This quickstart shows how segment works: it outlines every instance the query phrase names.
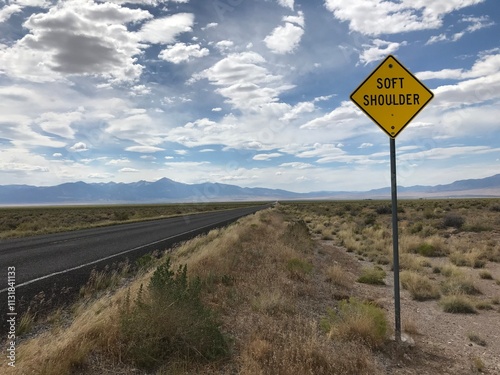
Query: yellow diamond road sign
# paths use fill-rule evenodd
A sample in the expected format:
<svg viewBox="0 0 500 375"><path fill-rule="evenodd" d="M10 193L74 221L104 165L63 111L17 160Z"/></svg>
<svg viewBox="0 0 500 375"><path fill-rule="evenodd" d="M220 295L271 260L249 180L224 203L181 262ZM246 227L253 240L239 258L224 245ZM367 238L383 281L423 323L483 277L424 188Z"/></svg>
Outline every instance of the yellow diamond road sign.
<svg viewBox="0 0 500 375"><path fill-rule="evenodd" d="M351 100L376 123L391 137L395 138L404 128L423 108L433 97L433 93L422 84L416 77L391 55L389 55L361 84L350 96Z"/></svg>

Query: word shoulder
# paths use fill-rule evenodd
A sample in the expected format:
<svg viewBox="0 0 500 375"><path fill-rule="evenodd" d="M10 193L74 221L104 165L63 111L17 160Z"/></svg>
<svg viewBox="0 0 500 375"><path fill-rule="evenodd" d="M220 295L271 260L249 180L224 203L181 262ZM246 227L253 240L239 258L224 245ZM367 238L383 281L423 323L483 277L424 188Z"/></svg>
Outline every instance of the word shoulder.
<svg viewBox="0 0 500 375"><path fill-rule="evenodd" d="M420 98L419 94L375 94L371 95L363 95L363 106L388 106L395 105L393 106L406 105L420 105Z"/></svg>

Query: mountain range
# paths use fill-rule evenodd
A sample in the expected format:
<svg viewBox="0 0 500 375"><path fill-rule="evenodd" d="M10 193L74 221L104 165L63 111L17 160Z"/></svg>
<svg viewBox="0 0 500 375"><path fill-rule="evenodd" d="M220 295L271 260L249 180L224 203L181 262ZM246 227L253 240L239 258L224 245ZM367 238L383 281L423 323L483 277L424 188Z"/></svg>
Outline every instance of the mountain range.
<svg viewBox="0 0 500 375"><path fill-rule="evenodd" d="M188 184L177 182L168 178L163 178L155 182L141 181L130 183L94 183L76 182L44 187L25 185L6 185L0 186L0 205L74 204L142 203L192 202L199 203L214 201L283 200L310 199L390 199L391 195L390 187L362 192L336 191L325 191L305 193L298 193L279 189L255 188L245 188L234 185L215 183ZM481 179L460 180L447 185L398 187L398 197L407 198L422 198L471 197L500 197L500 173L493 176Z"/></svg>

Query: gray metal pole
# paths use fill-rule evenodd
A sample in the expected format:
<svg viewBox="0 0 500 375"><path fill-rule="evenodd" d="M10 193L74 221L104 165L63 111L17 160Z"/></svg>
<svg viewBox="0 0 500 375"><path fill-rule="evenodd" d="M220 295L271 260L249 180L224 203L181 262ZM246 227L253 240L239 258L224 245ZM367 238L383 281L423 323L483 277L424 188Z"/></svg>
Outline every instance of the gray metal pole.
<svg viewBox="0 0 500 375"><path fill-rule="evenodd" d="M395 139L390 137L390 153L391 175L391 184L392 206L392 219L393 241L393 261L394 283L394 292L395 314L395 339L398 344L401 340L401 329L400 306L400 293L399 270L399 260L398 237L398 227L397 204L397 192L396 169L396 160Z"/></svg>

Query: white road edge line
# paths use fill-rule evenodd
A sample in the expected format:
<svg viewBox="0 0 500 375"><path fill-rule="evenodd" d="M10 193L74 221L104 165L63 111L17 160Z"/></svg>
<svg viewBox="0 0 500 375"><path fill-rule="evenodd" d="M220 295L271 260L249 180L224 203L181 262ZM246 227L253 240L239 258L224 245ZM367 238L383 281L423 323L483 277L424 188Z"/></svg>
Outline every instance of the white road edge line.
<svg viewBox="0 0 500 375"><path fill-rule="evenodd" d="M179 236L200 230L220 223L228 219L222 221L208 225L188 231L156 241L143 245L115 254L90 262L74 267L64 270L56 272L16 285L16 289L51 277L69 272L91 265L98 263L102 261L106 260L134 251L138 250L142 248L162 242ZM0 290L0 294L6 292L8 288Z"/></svg>

